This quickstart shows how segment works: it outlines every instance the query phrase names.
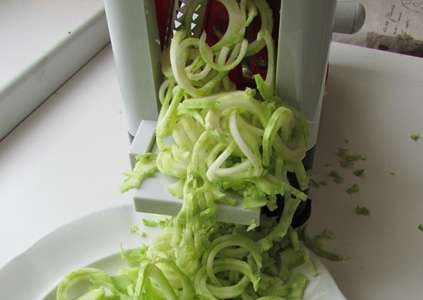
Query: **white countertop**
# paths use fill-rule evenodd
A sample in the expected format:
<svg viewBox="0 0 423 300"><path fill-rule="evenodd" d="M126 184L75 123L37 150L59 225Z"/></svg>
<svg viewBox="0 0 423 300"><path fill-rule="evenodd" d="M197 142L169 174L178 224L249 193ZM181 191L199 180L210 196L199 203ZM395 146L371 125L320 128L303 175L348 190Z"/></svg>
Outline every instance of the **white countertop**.
<svg viewBox="0 0 423 300"><path fill-rule="evenodd" d="M318 180L324 179L329 183L312 192L313 208L309 227L312 232L320 228L329 228L337 238L326 246L330 249L352 259L341 263L325 262L347 298L351 300L375 300L396 299L421 300L423 293L423 233L417 229L418 224L423 223L423 199L422 195L423 169L423 59L340 44L334 44L331 52L327 96L324 101L317 151L315 159L314 178ZM364 155L367 159L356 164L356 169L364 168L365 178L358 178L349 170L339 167L335 153L338 147L347 148L353 153ZM332 169L337 171L346 179L343 184L330 183L327 175ZM353 213L356 205L367 207L370 211L370 216L360 216ZM346 194L346 189L355 183L359 185L360 191L353 195ZM414 133L419 133L422 138L416 142L409 137Z"/></svg>
<svg viewBox="0 0 423 300"><path fill-rule="evenodd" d="M129 197L118 192L123 173L129 169L129 161L127 153L129 145L125 121L122 111L118 85L115 75L110 46L100 54L71 79L23 122L8 136L0 142L0 236L2 240L0 250L0 266L17 254L23 251L41 237L55 228L74 219L99 209L129 201Z"/></svg>
<svg viewBox="0 0 423 300"><path fill-rule="evenodd" d="M349 147L368 155L369 180L362 187L362 194L351 199L340 199L346 197L342 188L333 184L315 191L312 226L331 228L339 237L331 246L352 257L351 262L328 265L348 299L382 299L383 289L389 292L387 298L421 299L423 288L419 283L423 277L423 234L416 229L418 222L423 223L423 202L420 198L421 168L423 164L419 153L423 153L423 141L416 143L410 141L409 134L415 131L423 132L423 104L421 100L423 63L420 59L338 44L333 44L330 59L331 65L327 95L324 107L315 173L324 176L326 162L333 162L333 153L346 137L352 141ZM2 240L0 251L0 266L55 228L78 217L100 209L130 201L129 196L120 194L119 187L123 172L129 168L127 153L129 146L118 86L115 77L111 51L108 47L77 74L5 139L0 144L0 236ZM357 203L368 206L373 213L368 218L355 216L351 210ZM384 200L390 208L394 202L403 203L403 210L383 210ZM379 155L378 143L390 145L385 155ZM384 273L380 275L374 263L375 259ZM399 173L395 178L389 177L389 170ZM375 198L380 190L380 201L365 200ZM382 254L384 247L394 249ZM344 126L346 121L358 126ZM386 174L380 174L380 170L386 170ZM398 142L392 135L401 138ZM369 101L368 112L365 101ZM382 100L369 102L377 98ZM399 256L395 258L395 250Z"/></svg>
<svg viewBox="0 0 423 300"><path fill-rule="evenodd" d="M89 17L103 9L103 4L101 0L75 0L71 1L65 0L1 0L0 5L0 38L2 42L0 45L0 64L2 67L0 71L0 91L7 85L14 81L19 75L23 73L37 61L58 44L64 40L83 24Z"/></svg>

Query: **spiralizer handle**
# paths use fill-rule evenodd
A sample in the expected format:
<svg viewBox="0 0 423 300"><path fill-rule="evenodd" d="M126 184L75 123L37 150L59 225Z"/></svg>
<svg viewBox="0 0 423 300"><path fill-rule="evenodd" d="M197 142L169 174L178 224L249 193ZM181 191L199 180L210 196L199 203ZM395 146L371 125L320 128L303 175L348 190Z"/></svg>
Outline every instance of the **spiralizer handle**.
<svg viewBox="0 0 423 300"><path fill-rule="evenodd" d="M127 0L104 0L114 57L121 93L128 122L128 131L134 137L142 120L156 120L159 108L157 98L158 85L160 82L160 57L161 53L156 15L155 2L153 1Z"/></svg>

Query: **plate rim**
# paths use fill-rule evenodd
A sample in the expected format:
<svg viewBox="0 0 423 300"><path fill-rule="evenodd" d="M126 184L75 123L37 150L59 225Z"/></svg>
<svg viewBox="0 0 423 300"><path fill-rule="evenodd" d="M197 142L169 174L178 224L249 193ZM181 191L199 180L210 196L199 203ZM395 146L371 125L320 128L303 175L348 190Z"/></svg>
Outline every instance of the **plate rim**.
<svg viewBox="0 0 423 300"><path fill-rule="evenodd" d="M119 244L115 240L120 239L132 247L140 244L139 238L130 233L129 226L141 218L141 216L150 214L137 213L130 204L122 204L92 212L64 224L49 232L22 252L18 254L0 268L0 298L19 300L29 299L29 295L33 299L44 299L54 288L64 275L75 269L92 264L106 257L117 253ZM69 245L60 242L66 240L75 235L75 231L77 236L83 235L94 236L94 239L84 241L89 248L86 257L78 256L82 249L78 249L74 252L61 251ZM334 279L322 262L313 255L313 259L319 271L320 280L325 280L330 288L331 294L338 295L338 300L345 300L345 297L339 289ZM97 229L107 230L107 225L111 226L118 225L115 231L103 241L97 241ZM49 248L58 248L58 258L49 256ZM47 273L34 278L30 275L39 268ZM50 259L54 262L46 267L43 259ZM20 286L25 281L25 290ZM107 224L104 228L100 228L102 224ZM110 217L115 218L110 223ZM67 258L61 262L62 257ZM62 265L57 265L58 261ZM2 296L3 292L7 295Z"/></svg>

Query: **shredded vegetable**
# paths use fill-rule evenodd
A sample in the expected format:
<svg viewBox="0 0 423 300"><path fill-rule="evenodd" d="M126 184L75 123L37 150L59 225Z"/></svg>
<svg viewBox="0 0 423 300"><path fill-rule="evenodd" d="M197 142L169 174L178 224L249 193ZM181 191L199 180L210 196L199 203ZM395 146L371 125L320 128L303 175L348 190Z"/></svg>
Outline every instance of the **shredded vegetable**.
<svg viewBox="0 0 423 300"><path fill-rule="evenodd" d="M110 299L132 300L139 299L201 299L216 300L220 299L263 300L302 299L308 283L307 277L296 271L297 267L310 261L303 242L291 226L292 219L299 204L308 198L304 191L308 186L309 179L302 162L307 149L308 129L304 117L294 108L286 104L275 95L275 59L274 44L271 34L273 25L271 11L265 0L219 0L227 10L229 18L227 30L214 45L207 45L205 33L200 39L181 31L175 32L169 49L164 51L162 66L164 81L159 90L161 107L156 130L157 153L144 153L137 156L135 168L127 174L122 187L122 191L140 187L146 178L160 172L176 179L176 183L168 187L170 193L182 199L182 208L176 216L160 223L161 231L150 245L121 252L129 266L113 276L97 269L85 268L67 275L57 288L57 300L77 299L81 300ZM216 222L216 212L218 204L235 205L240 201L247 208L267 207L273 210L276 206L276 195L284 195L284 209L280 219L270 218L263 220L261 225L243 226ZM246 56L252 55L265 48L267 52L267 73L264 79L258 74L254 75L256 87L238 91L228 75L230 71L242 63ZM247 40L246 33L254 18L261 18L261 27L255 41ZM75 298L68 296L68 291L78 282L88 282L88 289ZM287 173L294 173L301 188L291 186ZM144 220L146 226L156 226L156 222Z"/></svg>

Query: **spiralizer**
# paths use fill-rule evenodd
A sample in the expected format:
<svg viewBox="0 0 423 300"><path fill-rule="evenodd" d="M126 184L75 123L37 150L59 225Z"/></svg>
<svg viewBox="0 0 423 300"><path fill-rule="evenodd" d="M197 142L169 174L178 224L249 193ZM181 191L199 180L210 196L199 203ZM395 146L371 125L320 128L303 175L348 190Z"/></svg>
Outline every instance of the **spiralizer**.
<svg viewBox="0 0 423 300"><path fill-rule="evenodd" d="M118 78L128 124L128 129L131 141L130 158L133 165L135 155L155 150L155 128L160 106L158 98L158 89L162 79L160 68L162 50L168 47L174 31L182 27L192 36L198 37L210 22L216 2L226 2L223 0L104 0ZM275 1L269 0L268 4L274 9L274 34L277 38L276 59L276 92L278 96L303 111L310 126L311 137L308 152L304 162L306 168L311 168L312 158L316 143L327 69L328 55L332 32L351 33L358 31L365 19L364 7L355 1L317 0L289 0ZM175 180L160 173L145 180L141 187L133 195L134 204L137 211L168 215L176 215L182 204L181 200L172 196L166 188ZM260 209L245 209L241 204L236 206L218 205L217 215L218 221L242 224L260 224ZM310 208L303 205L297 212L307 218Z"/></svg>

